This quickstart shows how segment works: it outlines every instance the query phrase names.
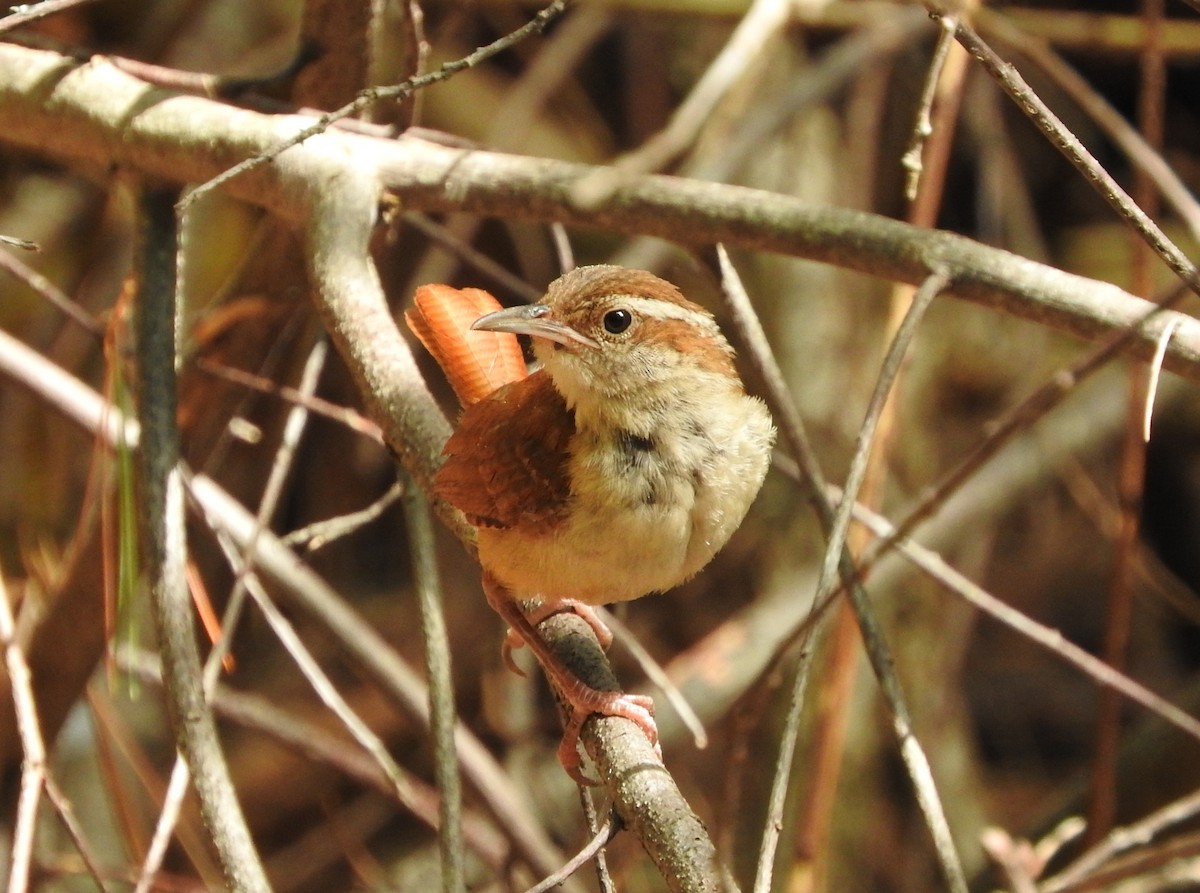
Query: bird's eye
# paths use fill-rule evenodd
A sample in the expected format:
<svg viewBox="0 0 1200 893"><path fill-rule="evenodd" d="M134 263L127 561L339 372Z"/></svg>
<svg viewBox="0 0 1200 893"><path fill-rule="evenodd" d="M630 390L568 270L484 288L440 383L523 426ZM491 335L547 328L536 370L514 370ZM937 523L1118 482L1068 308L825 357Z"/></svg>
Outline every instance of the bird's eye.
<svg viewBox="0 0 1200 893"><path fill-rule="evenodd" d="M603 325L605 330L611 334L619 334L627 330L631 324L633 320L632 314L627 310L623 309L614 309L606 313L603 318Z"/></svg>

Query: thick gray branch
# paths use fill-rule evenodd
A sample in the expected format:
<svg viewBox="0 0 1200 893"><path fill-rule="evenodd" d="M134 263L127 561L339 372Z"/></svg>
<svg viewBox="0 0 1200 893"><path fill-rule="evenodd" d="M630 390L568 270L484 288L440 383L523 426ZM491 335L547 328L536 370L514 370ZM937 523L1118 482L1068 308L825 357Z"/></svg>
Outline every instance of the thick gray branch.
<svg viewBox="0 0 1200 893"><path fill-rule="evenodd" d="M818 206L775 193L672 177L647 176L625 183L603 206L583 212L570 203L572 188L596 168L548 160L448 148L412 139L389 141L335 130L309 140L228 184L230 193L297 222L308 218L313 196L333 188L339 166L369 170L411 210L451 210L543 220L700 243L723 242L817 260L885 278L919 284L937 267L949 272L955 295L1094 340L1113 330L1138 324L1151 306L1113 285L1066 273L956 235L917 228L873 214ZM83 65L58 54L0 45L0 141L106 169L115 163L178 182L201 182L254 153L271 148L312 122L299 116L268 116L148 87L98 58ZM1164 313L1145 326L1132 348L1145 358L1152 355L1156 338L1169 318L1178 325L1167 352L1166 367L1200 381L1200 322L1180 314Z"/></svg>

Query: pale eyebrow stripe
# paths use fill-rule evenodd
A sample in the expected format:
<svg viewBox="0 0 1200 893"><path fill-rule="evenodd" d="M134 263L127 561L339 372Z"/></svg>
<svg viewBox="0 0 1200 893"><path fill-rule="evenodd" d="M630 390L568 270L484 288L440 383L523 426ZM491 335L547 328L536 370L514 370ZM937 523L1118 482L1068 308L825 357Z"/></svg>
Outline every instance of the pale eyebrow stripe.
<svg viewBox="0 0 1200 893"><path fill-rule="evenodd" d="M704 327L713 330L717 330L716 323L706 311L698 313L694 310L661 300L653 300L631 295L616 295L623 305L647 318L683 320L691 322L700 322Z"/></svg>

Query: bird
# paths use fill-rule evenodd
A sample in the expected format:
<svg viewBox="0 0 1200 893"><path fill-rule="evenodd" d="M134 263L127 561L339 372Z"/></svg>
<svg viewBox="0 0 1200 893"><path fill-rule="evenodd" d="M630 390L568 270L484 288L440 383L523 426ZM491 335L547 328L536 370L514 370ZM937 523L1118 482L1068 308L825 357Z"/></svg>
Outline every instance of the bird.
<svg viewBox="0 0 1200 893"><path fill-rule="evenodd" d="M462 511L476 531L484 594L521 643L528 644L571 711L558 756L575 780L590 783L579 769L578 735L590 714L625 716L639 724L657 747L652 700L640 695L595 690L581 681L544 642L535 625L553 613L571 609L592 625L605 648L612 636L590 608L672 589L697 574L729 540L759 492L769 465L776 431L765 403L747 392L735 367L733 350L711 314L654 273L610 265L578 266L555 280L537 303L503 308L484 290L424 286L406 316L409 326L440 363L464 407L434 479L433 494ZM528 374L516 336L529 336L536 369ZM520 603L539 603L528 616Z"/></svg>

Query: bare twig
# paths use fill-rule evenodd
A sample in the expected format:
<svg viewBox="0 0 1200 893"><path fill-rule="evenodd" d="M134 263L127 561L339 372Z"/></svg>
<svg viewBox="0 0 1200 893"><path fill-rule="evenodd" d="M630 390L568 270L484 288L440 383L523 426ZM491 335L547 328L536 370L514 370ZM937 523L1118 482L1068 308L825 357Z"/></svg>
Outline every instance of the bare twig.
<svg viewBox="0 0 1200 893"><path fill-rule="evenodd" d="M27 285L43 298L52 304L70 319L95 336L104 337L105 327L76 302L58 288L44 276L22 262L8 251L0 250L0 267Z"/></svg>
<svg viewBox="0 0 1200 893"><path fill-rule="evenodd" d="M601 607L596 610L603 621L615 634L618 642L630 653L651 684L659 689L691 734L696 749L705 749L708 744L708 737L702 721L662 667L638 640L632 629L607 608Z"/></svg>
<svg viewBox="0 0 1200 893"><path fill-rule="evenodd" d="M580 208L594 208L608 201L619 187L633 176L660 170L684 152L693 142L719 102L745 73L748 66L760 58L763 49L786 24L793 4L780 0L754 0L720 52L694 86L688 96L672 114L667 126L636 149L616 159L608 166L600 168L575 186L572 199Z"/></svg>
<svg viewBox="0 0 1200 893"><path fill-rule="evenodd" d="M1142 411L1142 438L1144 442L1149 442L1151 434L1151 426L1155 400L1161 374L1162 360L1175 327L1173 319L1163 330L1160 334L1157 348L1150 362L1148 382L1146 388L1144 405Z"/></svg>
<svg viewBox="0 0 1200 893"><path fill-rule="evenodd" d="M418 90L448 79L458 73L476 66L533 34L541 32L548 24L564 12L569 0L554 0L524 26L459 59L445 63L433 72L413 76L399 84L387 87L372 87L361 91L354 100L338 109L319 116L316 122L306 127L288 139L269 148L255 156L228 168L190 192L180 204L180 210L185 211L203 194L240 175L268 163L288 149L324 132L336 121L355 115L380 101L402 101Z"/></svg>
<svg viewBox="0 0 1200 893"><path fill-rule="evenodd" d="M387 777L375 760L363 750L348 746L344 736L282 709L264 698L218 685L212 697L213 708L222 718L265 735L316 762L324 763L405 808L434 830L438 824L438 796L436 790L415 777L406 775L403 788L414 795L406 801L399 798L400 787ZM477 813L468 813L464 818L464 836L474 852L496 871L500 870L509 854L507 844L494 824ZM123 649L116 655L123 670L136 674L140 680L161 688L161 673L156 659L144 652Z"/></svg>
<svg viewBox="0 0 1200 893"><path fill-rule="evenodd" d="M47 774L44 779L44 786L47 797L53 804L60 820L80 855L93 881L101 893L107 893L108 888L104 881L100 866L92 851L76 818L71 804L51 774Z"/></svg>
<svg viewBox="0 0 1200 893"><path fill-rule="evenodd" d="M850 587L849 595L863 636L865 649L890 710L902 760L906 766L933 842L946 883L954 893L966 893L967 884L926 757L916 739L906 704L892 665L890 653L864 592L858 587ZM844 490L833 519L814 602L836 587L845 540L858 491L865 477L876 425L920 321L933 299L948 287L951 281L945 273L934 273L918 290L889 347L857 438Z"/></svg>
<svg viewBox="0 0 1200 893"><path fill-rule="evenodd" d="M965 47L1049 140L1113 208L1146 242L1166 265L1182 279L1195 293L1200 294L1200 270L1138 205L1029 86L1013 66L1004 60L966 23L958 21L955 28L956 39ZM947 13L932 0L926 3L932 15L939 18Z"/></svg>
<svg viewBox="0 0 1200 893"><path fill-rule="evenodd" d="M186 555L183 489L178 470L179 446L176 419L175 220L171 204L172 192L147 192L143 244L145 274L134 326L142 382L138 405L142 437L138 454L141 473L144 559L163 662L169 711L180 750L189 765L208 830L218 850L228 883L236 893L265 893L270 887L239 805L203 691L201 666L194 634L191 603L184 574Z"/></svg>
<svg viewBox="0 0 1200 893"><path fill-rule="evenodd" d="M1043 893L1059 893L1083 882L1113 858L1134 848L1146 845L1169 828L1195 819L1200 812L1200 792L1194 792L1159 809L1135 823L1115 829L1079 856L1056 875L1046 880L1042 886Z"/></svg>
<svg viewBox="0 0 1200 893"><path fill-rule="evenodd" d="M46 752L41 733L28 665L17 639L14 618L2 572L0 572L0 645L3 649L5 666L11 683L13 700L23 753L23 761L13 837L9 858L8 893L27 893L30 876L38 808L46 778Z"/></svg>
<svg viewBox="0 0 1200 893"><path fill-rule="evenodd" d="M1116 671L1125 672L1134 616L1134 579L1146 473L1145 406L1149 404L1149 373L1146 369L1136 366L1129 368L1127 418L1115 480L1120 515L1105 606L1102 658ZM1123 729L1122 716L1124 706L1118 693L1110 689L1100 690L1095 721L1094 752L1088 796L1086 841L1093 844L1110 831L1117 819L1117 766ZM1160 49L1165 0L1142 0L1141 9L1147 32L1147 42L1140 56L1138 108L1139 129L1146 144L1153 149L1162 149L1166 79L1165 65ZM1153 255L1145 240L1134 244L1132 271L1133 292L1148 297L1153 289ZM1136 170L1134 196L1148 217L1157 215L1161 202L1144 165Z"/></svg>
<svg viewBox="0 0 1200 893"><path fill-rule="evenodd" d="M42 0L32 4L25 4L20 7L11 7L17 11L0 18L0 35L4 33L62 11L94 1L95 0Z"/></svg>
<svg viewBox="0 0 1200 893"><path fill-rule="evenodd" d="M204 358L197 358L195 367L207 373L265 394L273 395L285 401L304 406L308 411L333 421L377 442L382 443L382 436L378 426L357 411L347 407L336 405L313 394L305 395L293 387L278 384L271 380L244 370L216 363Z"/></svg>
<svg viewBox="0 0 1200 893"><path fill-rule="evenodd" d="M925 756L915 738L905 702L894 675L888 650L861 587L851 586L851 597L870 660L892 715L900 749L929 828L946 881L953 891L966 891L966 883ZM914 297L913 304L895 336L885 360L858 438L847 482L847 492L854 495L861 484L867 465L874 429L904 355L926 308L951 280L943 273L930 277ZM807 672L802 669L793 685L787 722L781 740L765 833L760 846L755 891L769 890L785 794L799 730L799 718L807 682ZM833 590L839 572L851 580L854 571L844 547L854 496L843 499L829 520L828 540L816 600ZM717 254L721 262L725 290L739 295L738 304L745 303L736 274L722 249Z"/></svg>
<svg viewBox="0 0 1200 893"><path fill-rule="evenodd" d="M1005 873L1012 893L1038 893L1034 873L1031 868L1034 858L1031 845L1025 840L1015 840L1004 830L997 828L990 828L985 830L981 836L981 847Z"/></svg>
<svg viewBox="0 0 1200 893"><path fill-rule="evenodd" d="M909 203L916 200L921 177L924 167L922 157L926 140L934 133L931 113L944 66L954 40L954 31L957 24L957 17L948 15L941 20L941 29L926 74L926 78L918 106L917 117L909 147L902 158L902 165L907 172L905 194Z"/></svg>
<svg viewBox="0 0 1200 893"><path fill-rule="evenodd" d="M40 247L37 243L32 241L0 234L0 245L4 245L29 251L39 251Z"/></svg>
<svg viewBox="0 0 1200 893"><path fill-rule="evenodd" d="M176 828L191 778L187 763L177 751L162 798L158 819L139 871L134 893L149 893L154 886Z"/></svg>
<svg viewBox="0 0 1200 893"><path fill-rule="evenodd" d="M256 574L240 564L247 545L253 545L261 534L261 529L257 535L252 531L253 541L234 543L226 533L218 532L227 559L244 581L245 590L252 598L280 642L320 700L336 716L352 737L376 763L394 788L398 801L414 812L419 812L419 796L410 788L408 775L400 769L379 737L347 702L303 642L294 626L273 602Z"/></svg>
<svg viewBox="0 0 1200 893"><path fill-rule="evenodd" d="M1084 893L1088 891L1112 891L1123 887L1147 890L1186 889L1196 884L1195 860L1200 851L1200 834L1192 832L1141 850L1117 857L1091 874L1070 885L1059 888L1060 893ZM1136 878L1136 883L1128 884L1122 883Z"/></svg>
<svg viewBox="0 0 1200 893"><path fill-rule="evenodd" d="M1114 670L1090 653L1065 639L1060 632L1041 624L1002 602L949 565L938 554L910 540L903 539L896 542L895 548L928 575L977 608L1080 670L1100 684L1116 691L1159 716L1191 737L1200 741L1200 721L1128 677ZM865 525L878 537L892 537L895 528L885 519L859 506L856 510L856 520Z"/></svg>
<svg viewBox="0 0 1200 893"><path fill-rule="evenodd" d="M557 871L527 890L526 893L543 893L559 885L595 857L615 836L621 827L618 816L611 812L586 844L568 861Z"/></svg>
<svg viewBox="0 0 1200 893"><path fill-rule="evenodd" d="M1030 60L1070 96L1073 100L1124 153L1137 168L1143 171L1153 180L1167 203L1187 225L1194 238L1200 238L1200 205L1176 172L1155 148L1149 145L1137 129L1071 66L1042 42L1016 27L1002 16L984 15L979 23L1006 44Z"/></svg>
<svg viewBox="0 0 1200 893"><path fill-rule="evenodd" d="M413 487L406 487L403 500L417 598L421 617L429 691L429 710L439 796L439 849L441 857L441 888L444 893L457 893L465 888L462 831L462 795L454 737L456 719L449 639L441 602L442 594L437 568L434 535L429 509L423 495Z"/></svg>
<svg viewBox="0 0 1200 893"><path fill-rule="evenodd" d="M896 526L895 539L908 536L940 507L1010 440L1042 418L1069 396L1084 382L1112 362L1135 337L1140 325L1116 332L1071 367L1057 371L1040 387L1011 409L993 425L989 434L936 483L927 490ZM1152 305L1142 320L1143 325L1175 303L1186 293L1181 285ZM875 545L860 563L860 573L866 573L880 555L892 546L892 537L886 537ZM1165 325L1174 330L1174 317L1169 317Z"/></svg>
<svg viewBox="0 0 1200 893"><path fill-rule="evenodd" d="M542 296L540 291L509 271L503 266L454 235L445 227L434 223L427 215L409 212L403 215L403 221L452 254L477 273L481 274L525 301L532 303Z"/></svg>
<svg viewBox="0 0 1200 893"><path fill-rule="evenodd" d="M336 517L311 523L302 528L294 530L281 538L282 542L289 546L299 546L307 553L311 554L336 540L353 533L382 516L384 512L403 496L405 487L402 482L396 481L388 491L365 508Z"/></svg>

